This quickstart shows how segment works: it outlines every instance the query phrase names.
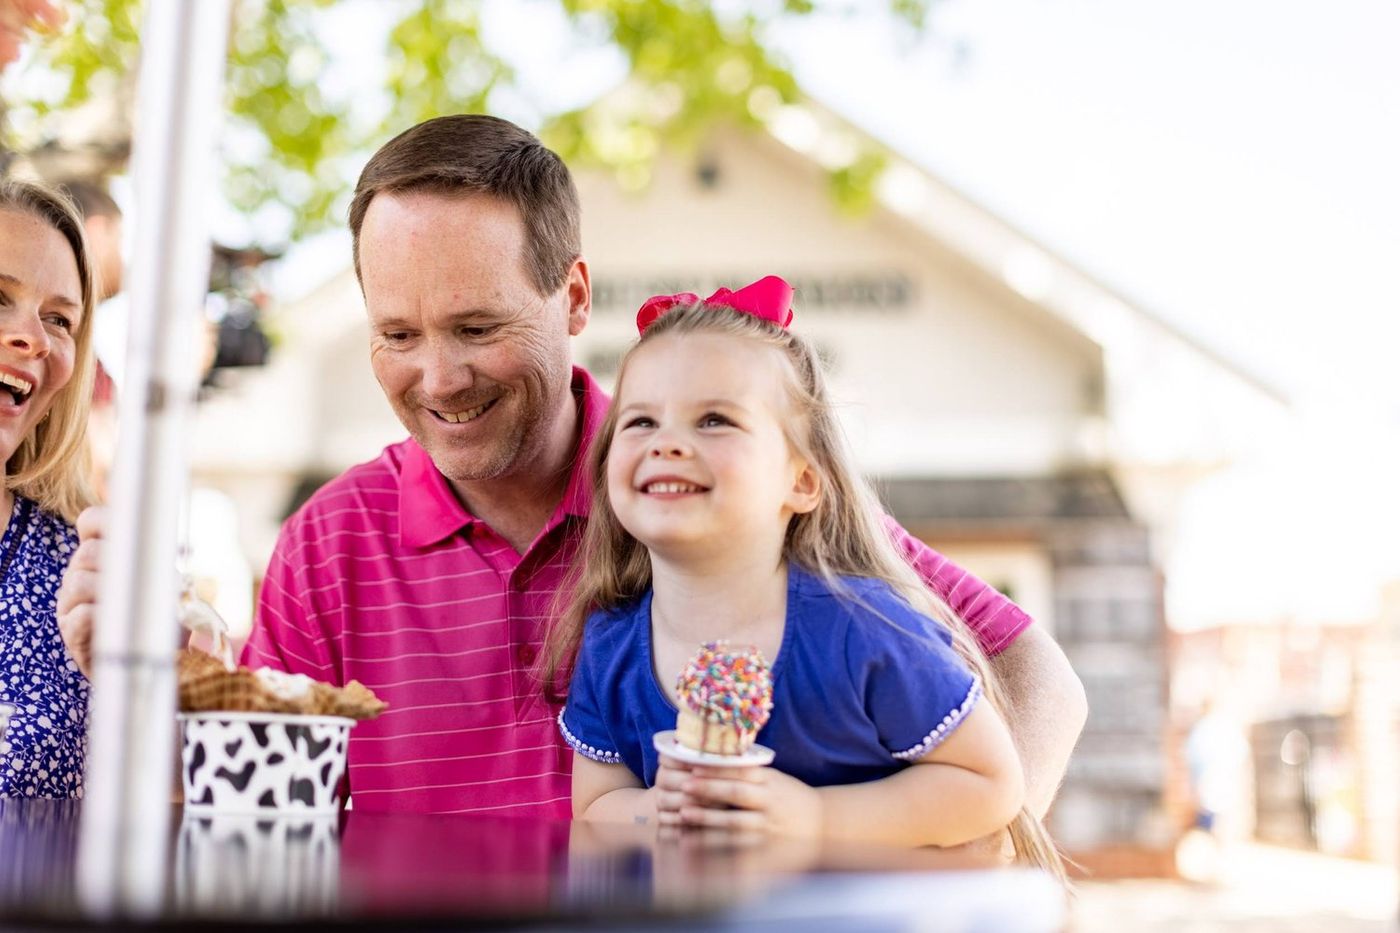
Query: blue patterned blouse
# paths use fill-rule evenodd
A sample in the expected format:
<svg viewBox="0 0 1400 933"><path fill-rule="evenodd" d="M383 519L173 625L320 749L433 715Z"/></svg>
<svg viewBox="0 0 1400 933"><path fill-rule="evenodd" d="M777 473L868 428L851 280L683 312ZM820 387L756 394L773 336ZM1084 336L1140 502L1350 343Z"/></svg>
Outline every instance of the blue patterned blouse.
<svg viewBox="0 0 1400 933"><path fill-rule="evenodd" d="M81 797L86 742L89 684L68 656L56 622L56 595L65 569L78 544L74 529L62 520L41 510L34 502L16 494L12 515L0 545L0 703L15 707L4 742L10 747L0 757L0 797Z"/></svg>

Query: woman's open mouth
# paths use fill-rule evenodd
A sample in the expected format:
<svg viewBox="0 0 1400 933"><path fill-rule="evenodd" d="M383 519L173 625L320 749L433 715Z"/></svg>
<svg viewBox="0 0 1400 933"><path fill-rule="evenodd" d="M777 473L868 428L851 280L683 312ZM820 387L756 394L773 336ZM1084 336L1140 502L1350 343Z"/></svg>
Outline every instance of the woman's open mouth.
<svg viewBox="0 0 1400 933"><path fill-rule="evenodd" d="M0 372L0 397L0 406L11 408L18 408L24 405L32 394L34 387L33 383L20 377L7 373Z"/></svg>

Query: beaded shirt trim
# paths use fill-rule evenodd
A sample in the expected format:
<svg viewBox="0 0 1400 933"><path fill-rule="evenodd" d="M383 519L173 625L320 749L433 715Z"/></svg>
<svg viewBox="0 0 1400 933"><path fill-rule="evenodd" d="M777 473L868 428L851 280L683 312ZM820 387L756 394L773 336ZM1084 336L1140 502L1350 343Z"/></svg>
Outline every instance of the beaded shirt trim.
<svg viewBox="0 0 1400 933"><path fill-rule="evenodd" d="M557 717L557 723L562 736L565 740L576 752L593 761L608 764L621 764L621 758L619 753L597 748L586 744L573 735L564 722L564 713L562 709Z"/></svg>
<svg viewBox="0 0 1400 933"><path fill-rule="evenodd" d="M935 728L917 744L906 750L892 753L894 758L905 761L910 761L918 759L943 742L957 725L965 718L982 694L982 686L979 678L975 677L963 702L956 708L947 714Z"/></svg>

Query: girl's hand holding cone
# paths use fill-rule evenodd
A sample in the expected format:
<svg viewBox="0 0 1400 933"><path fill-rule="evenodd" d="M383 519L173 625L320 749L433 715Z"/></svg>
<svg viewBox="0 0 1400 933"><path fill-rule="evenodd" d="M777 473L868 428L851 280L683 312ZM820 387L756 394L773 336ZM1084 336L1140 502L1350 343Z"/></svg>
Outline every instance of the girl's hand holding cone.
<svg viewBox="0 0 1400 933"><path fill-rule="evenodd" d="M789 836L810 837L820 835L822 830L822 803L818 791L795 778L769 767L751 767L731 769L695 767L679 783L684 799L675 821L682 825L727 830L768 832ZM658 806L662 824L669 822Z"/></svg>

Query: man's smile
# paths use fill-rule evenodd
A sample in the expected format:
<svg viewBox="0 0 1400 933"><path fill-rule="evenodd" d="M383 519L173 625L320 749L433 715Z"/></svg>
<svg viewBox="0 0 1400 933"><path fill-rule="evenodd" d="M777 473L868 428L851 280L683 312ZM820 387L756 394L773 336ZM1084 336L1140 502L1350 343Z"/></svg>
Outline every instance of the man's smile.
<svg viewBox="0 0 1400 933"><path fill-rule="evenodd" d="M456 424L470 422L481 416L495 405L499 398L484 403L473 408L457 412L429 409L436 418L447 423Z"/></svg>

